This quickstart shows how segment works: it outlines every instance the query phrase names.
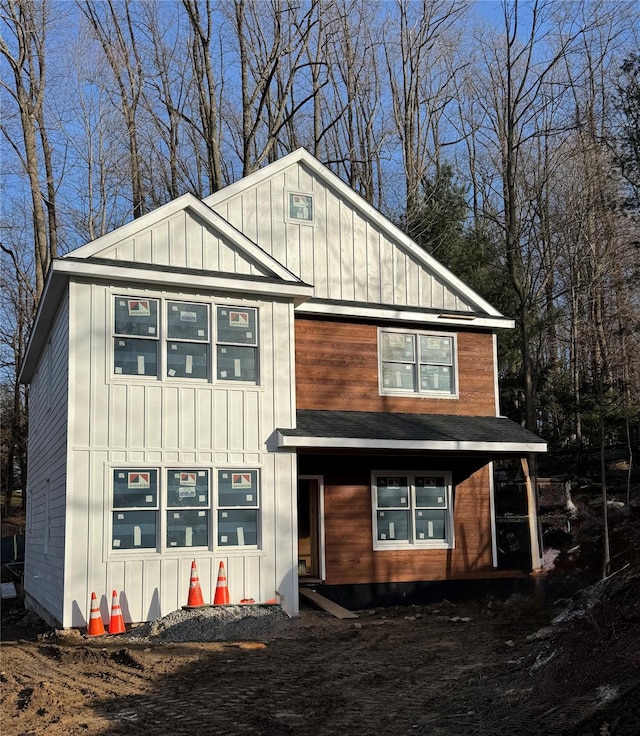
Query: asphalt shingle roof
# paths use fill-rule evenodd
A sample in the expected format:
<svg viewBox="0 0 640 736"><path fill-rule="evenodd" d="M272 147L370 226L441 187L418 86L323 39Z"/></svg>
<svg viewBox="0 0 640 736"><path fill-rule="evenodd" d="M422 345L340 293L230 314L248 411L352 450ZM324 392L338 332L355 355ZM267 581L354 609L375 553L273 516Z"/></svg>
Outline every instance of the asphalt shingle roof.
<svg viewBox="0 0 640 736"><path fill-rule="evenodd" d="M500 444L536 445L536 451L545 451L546 441L507 418L490 416L472 416L342 411L308 410L297 410L297 428L283 428L278 430L283 437L300 438L321 438L416 442L450 443L454 444L467 443L495 444L497 449Z"/></svg>

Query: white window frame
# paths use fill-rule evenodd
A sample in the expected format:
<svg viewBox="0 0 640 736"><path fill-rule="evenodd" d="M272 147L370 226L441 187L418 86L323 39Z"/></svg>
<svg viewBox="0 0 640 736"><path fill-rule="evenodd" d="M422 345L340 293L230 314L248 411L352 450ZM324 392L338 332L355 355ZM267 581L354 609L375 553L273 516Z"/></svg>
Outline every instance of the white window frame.
<svg viewBox="0 0 640 736"><path fill-rule="evenodd" d="M239 306L232 304L218 304L213 305L212 314L213 328L215 337L215 356L212 360L213 382L218 383L237 385L260 386L260 345L259 334L260 328L259 323L260 311L257 307L249 306ZM232 378L218 377L218 349L233 348L235 347L246 348L253 350L255 354L255 380L251 381ZM253 343L225 341L221 339L219 334L218 315L219 310L225 310L229 312L253 312L255 316L254 320L255 326L255 335L253 339Z"/></svg>
<svg viewBox="0 0 640 736"><path fill-rule="evenodd" d="M156 381L161 380L160 376L164 366L162 331L163 320L162 316L163 300L156 296L140 296L136 294L122 294L114 293L111 297L111 307L110 340L111 344L110 357L111 361L110 372L114 378L128 381L133 380L139 380ZM156 374L124 373L116 371L116 341L121 340L132 340L130 339L140 340L155 344L156 348ZM116 328L117 300L123 300L129 302L136 302L147 301L156 303L156 317L155 334L150 333L146 335L129 335L117 332Z"/></svg>
<svg viewBox="0 0 640 736"><path fill-rule="evenodd" d="M181 465L164 468L162 477L165 483L162 498L163 503L162 520L164 525L162 541L162 548L165 552L172 551L180 552L194 550L210 550L212 546L213 521L212 516L212 470L209 468ZM182 513L187 511L192 512L197 511L199 516L207 516L207 545L187 545L169 544L168 540L169 526L169 516ZM173 474L188 475L196 474L196 478L206 473L208 477L207 486L208 499L206 505L199 505L195 503L180 505L171 505L169 501L169 476ZM196 494L194 485L193 498ZM183 482L181 478L180 485Z"/></svg>
<svg viewBox="0 0 640 736"><path fill-rule="evenodd" d="M287 189L285 192L285 200L284 204L285 212L285 221L291 224L315 226L316 214L316 197L314 192L303 191ZM297 196L311 198L312 218L308 219L297 218L291 215L290 202L291 204L291 198Z"/></svg>
<svg viewBox="0 0 640 736"><path fill-rule="evenodd" d="M405 396L443 399L448 400L459 398L458 362L457 337L456 333L447 332L378 327L378 361L379 389L380 395ZM451 392L428 390L420 389L420 365L445 365L420 361L420 337L431 338L451 338L451 366L453 386ZM399 361L384 361L383 356L383 338L384 334L395 334L413 337L414 358L403 363ZM383 365L387 362L397 362L401 364L412 364L414 368L414 385L412 390L400 388L392 388L384 386Z"/></svg>
<svg viewBox="0 0 640 736"><path fill-rule="evenodd" d="M451 471L436 470L374 470L371 474L371 502L373 547L374 551L393 550L429 549L455 549L454 526L453 489ZM385 540L378 539L378 513L379 509L377 500L378 482L378 477L407 477L408 491L408 503L407 508L410 520L408 540L389 539ZM415 531L416 527L415 522L416 502L415 477L435 477L444 477L446 489L445 525L445 539L417 539Z"/></svg>
<svg viewBox="0 0 640 736"><path fill-rule="evenodd" d="M108 527L105 537L105 559L110 558L132 557L141 558L158 555L175 557L192 556L194 552L216 554L232 554L249 550L262 550L261 534L263 513L261 497L262 469L256 466L247 467L243 466L224 467L201 466L184 463L153 465L122 463L105 464L105 507L107 511ZM155 515L156 535L156 547L145 547L141 546L123 547L113 546L114 524L114 514L142 510L153 511ZM114 478L116 472L157 472L156 503L152 506L116 506L114 494ZM187 546L169 545L167 540L168 524L168 514L177 511L194 509L206 511L208 515L208 544L204 546ZM257 544L233 545L218 545L218 512L228 508L243 508L256 510L257 526ZM208 502L206 506L170 506L168 494L168 474L173 472L196 473L202 471L208 471ZM240 507L221 507L218 502L218 471L243 473L241 472L256 472L257 500L255 505Z"/></svg>
<svg viewBox="0 0 640 736"><path fill-rule="evenodd" d="M238 550L254 550L261 549L262 511L262 476L261 469L257 467L230 466L228 467L216 467L215 500L212 511L215 515L215 537L213 541L214 547L218 552ZM218 544L219 514L244 510L256 512L256 544ZM256 473L256 503L251 505L220 505L218 477L220 473L240 474L245 473Z"/></svg>
<svg viewBox="0 0 640 736"><path fill-rule="evenodd" d="M161 323L160 330L163 334L162 346L160 360L162 366L158 366L162 372L162 380L181 381L212 382L213 358L211 346L212 340L212 305L206 302L167 298L164 301L162 316L165 321ZM169 375L169 343L184 344L193 344L206 346L207 360L207 372L205 377L186 376L175 376ZM174 337L169 334L169 312L171 308L180 305L188 306L205 307L207 314L207 339L200 340L181 337Z"/></svg>
<svg viewBox="0 0 640 736"><path fill-rule="evenodd" d="M261 366L260 309L259 305L245 305L239 306L235 303L229 304L223 302L177 298L169 294L147 296L139 292L129 293L114 290L109 294L110 304L110 327L108 332L110 364L106 367L109 381L137 382L142 381L231 385L257 387L261 386ZM146 301L155 302L157 306L156 334L152 336L128 335L116 332L116 304L119 299L126 301ZM120 339L140 339L156 344L157 360L156 373L148 375L132 373L116 373L116 342ZM183 338L169 337L168 312L170 304L196 305L206 307L208 312L208 340L199 341ZM172 376L168 375L168 357L169 343L191 343L207 344L208 360L207 377ZM218 347L244 347L255 351L255 380L247 380L218 377ZM255 316L255 334L252 342L238 342L220 341L218 335L218 309L236 310L240 312L252 312Z"/></svg>

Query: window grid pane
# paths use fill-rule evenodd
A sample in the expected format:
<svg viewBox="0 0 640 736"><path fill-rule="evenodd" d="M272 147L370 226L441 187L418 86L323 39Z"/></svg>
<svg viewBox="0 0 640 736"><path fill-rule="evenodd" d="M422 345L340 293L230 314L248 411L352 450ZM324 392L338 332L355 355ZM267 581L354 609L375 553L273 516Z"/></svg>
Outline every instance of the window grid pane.
<svg viewBox="0 0 640 736"><path fill-rule="evenodd" d="M220 344L235 345L246 345L257 346L257 310L252 308L217 307L217 341Z"/></svg>
<svg viewBox="0 0 640 736"><path fill-rule="evenodd" d="M209 338L209 312L208 305L197 303L175 302L169 301L167 308L167 335L169 339L208 342Z"/></svg>
<svg viewBox="0 0 640 736"><path fill-rule="evenodd" d="M184 342L175 342L171 341L167 343L167 375L171 378L187 378L208 379L209 375L209 344L203 344Z"/></svg>
<svg viewBox="0 0 640 736"><path fill-rule="evenodd" d="M156 540L157 536L156 531L157 511L112 511L112 550L127 549L155 549L157 545Z"/></svg>
<svg viewBox="0 0 640 736"><path fill-rule="evenodd" d="M115 469L113 476L113 508L117 509L132 508L157 508L158 503L157 484L157 469Z"/></svg>
<svg viewBox="0 0 640 736"><path fill-rule="evenodd" d="M207 547L209 543L209 525L210 511L201 509L167 510L167 548L192 547Z"/></svg>
<svg viewBox="0 0 640 736"><path fill-rule="evenodd" d="M158 301L154 299L133 298L115 297L115 335L128 335L151 339L157 339L158 333Z"/></svg>

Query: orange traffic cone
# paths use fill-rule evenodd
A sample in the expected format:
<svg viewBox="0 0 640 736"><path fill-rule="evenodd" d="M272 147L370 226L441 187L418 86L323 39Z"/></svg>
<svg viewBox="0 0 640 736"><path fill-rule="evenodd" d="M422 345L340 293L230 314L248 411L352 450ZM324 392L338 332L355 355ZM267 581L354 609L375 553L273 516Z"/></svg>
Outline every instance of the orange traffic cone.
<svg viewBox="0 0 640 736"><path fill-rule="evenodd" d="M95 592L92 592L91 596L90 613L89 621L87 629L87 635L92 637L105 635L105 630L98 604Z"/></svg>
<svg viewBox="0 0 640 736"><path fill-rule="evenodd" d="M191 574L187 604L181 608L186 610L205 606L196 567L196 561L193 559L191 569Z"/></svg>
<svg viewBox="0 0 640 736"><path fill-rule="evenodd" d="M109 634L111 635L125 633L126 630L122 613L117 594L118 593L114 590L112 594L112 600L111 613L109 625Z"/></svg>
<svg viewBox="0 0 640 736"><path fill-rule="evenodd" d="M229 604L229 591L227 585L227 581L224 563L220 561L219 571L213 604L216 605L222 605Z"/></svg>

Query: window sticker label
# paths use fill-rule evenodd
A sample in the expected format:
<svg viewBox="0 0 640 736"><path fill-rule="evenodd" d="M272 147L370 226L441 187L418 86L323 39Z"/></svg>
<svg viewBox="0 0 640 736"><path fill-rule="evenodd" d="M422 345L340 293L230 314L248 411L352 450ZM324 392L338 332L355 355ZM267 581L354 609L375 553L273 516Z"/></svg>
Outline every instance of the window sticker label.
<svg viewBox="0 0 640 736"><path fill-rule="evenodd" d="M150 473L129 472L128 475L128 489L143 489L150 488Z"/></svg>
<svg viewBox="0 0 640 736"><path fill-rule="evenodd" d="M197 313L193 311L180 311L180 321L193 323L197 322Z"/></svg>
<svg viewBox="0 0 640 736"><path fill-rule="evenodd" d="M239 328L246 329L249 325L249 313L245 311L234 311L229 311L229 326Z"/></svg>
<svg viewBox="0 0 640 736"><path fill-rule="evenodd" d="M128 312L129 316L138 317L145 316L150 316L150 305L148 300L128 300Z"/></svg>
<svg viewBox="0 0 640 736"><path fill-rule="evenodd" d="M251 488L251 474L247 473L232 473L232 489L242 489Z"/></svg>
<svg viewBox="0 0 640 736"><path fill-rule="evenodd" d="M399 478L393 478L393 477L387 479L387 488L392 489L399 489L400 485L399 480Z"/></svg>
<svg viewBox="0 0 640 736"><path fill-rule="evenodd" d="M196 488L184 488L182 487L178 489L178 496L180 499L189 498L196 498Z"/></svg>
<svg viewBox="0 0 640 736"><path fill-rule="evenodd" d="M294 194L292 192L289 196L289 218L306 221L311 221L313 218L313 197L309 195Z"/></svg>
<svg viewBox="0 0 640 736"><path fill-rule="evenodd" d="M182 472L180 474L180 486L196 486L196 473Z"/></svg>

